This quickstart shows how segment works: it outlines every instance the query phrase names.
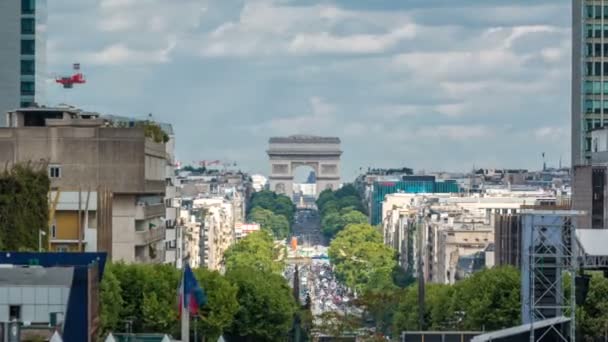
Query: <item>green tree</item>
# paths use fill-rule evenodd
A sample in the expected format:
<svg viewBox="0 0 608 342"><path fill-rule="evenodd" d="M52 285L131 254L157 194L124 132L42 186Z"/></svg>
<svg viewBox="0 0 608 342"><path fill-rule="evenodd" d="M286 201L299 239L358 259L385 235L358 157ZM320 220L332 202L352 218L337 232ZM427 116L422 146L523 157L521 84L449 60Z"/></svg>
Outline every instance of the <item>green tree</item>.
<svg viewBox="0 0 608 342"><path fill-rule="evenodd" d="M316 201L317 208L321 211L327 202L336 200L334 193L331 189L324 189L319 195L319 196Z"/></svg>
<svg viewBox="0 0 608 342"><path fill-rule="evenodd" d="M363 213L363 206L360 198L356 196L347 196L349 197L344 197L338 200L338 206L340 209L347 208L352 208L352 210L356 210L362 213Z"/></svg>
<svg viewBox="0 0 608 342"><path fill-rule="evenodd" d="M133 332L170 332L174 333L178 332L177 319L177 294L180 272L171 265L146 265L117 263L112 266L113 271L120 283L121 293L124 302L120 315L120 321L133 320Z"/></svg>
<svg viewBox="0 0 608 342"><path fill-rule="evenodd" d="M48 200L48 195L50 188L50 181L48 177L46 163L25 163L15 165L0 172L0 246L7 250L38 250L39 229L41 229L48 232L48 217L49 213ZM47 245L45 240L42 245Z"/></svg>
<svg viewBox="0 0 608 342"><path fill-rule="evenodd" d="M584 303L578 309L578 319L580 331L584 341L597 341L598 337L606 336L608 332L608 280L600 274L593 274L590 281L587 296Z"/></svg>
<svg viewBox="0 0 608 342"><path fill-rule="evenodd" d="M379 274L383 274L391 279L393 270L396 264L394 250L384 245L380 233L368 224L351 224L337 234L336 238L332 241L328 252L330 259L335 266L337 278L343 281L349 288L354 289L361 293L373 286L372 280L377 281Z"/></svg>
<svg viewBox="0 0 608 342"><path fill-rule="evenodd" d="M250 267L240 267L228 270L227 276L230 281L238 286L237 298L239 303L239 308L230 327L227 332L228 341L284 341L286 334L290 331L297 307L291 291L284 278L280 275L263 271Z"/></svg>
<svg viewBox="0 0 608 342"><path fill-rule="evenodd" d="M277 215L268 209L264 209L260 207L256 207L251 210L248 216L248 220L254 222L259 223L262 229L268 232L273 234L277 239L282 239L286 238L289 233L289 223L287 219L282 215Z"/></svg>
<svg viewBox="0 0 608 342"><path fill-rule="evenodd" d="M463 316L455 328L474 330L496 330L520 324L520 280L519 271L512 267L501 267L485 270L475 273L471 277L459 282L454 285L454 295L450 311Z"/></svg>
<svg viewBox="0 0 608 342"><path fill-rule="evenodd" d="M335 197L340 199L348 197L354 197L359 198L359 194L353 184L346 184L336 191L335 192Z"/></svg>
<svg viewBox="0 0 608 342"><path fill-rule="evenodd" d="M100 285L100 300L101 336L110 331L116 330L119 325L121 312L123 305L123 299L121 295L121 288L120 283L113 271L112 263L106 264L102 281Z"/></svg>
<svg viewBox="0 0 608 342"><path fill-rule="evenodd" d="M227 270L235 269L241 267L251 267L263 271L280 273L283 269L284 263L279 261L281 251L276 248L270 235L267 232L261 231L250 234L237 243L229 247L224 254L225 265Z"/></svg>
<svg viewBox="0 0 608 342"><path fill-rule="evenodd" d="M331 213L326 216L322 218L322 226L323 232L327 237L332 238L345 227L352 224L364 224L368 222L368 217L358 211L352 210L343 213Z"/></svg>
<svg viewBox="0 0 608 342"><path fill-rule="evenodd" d="M200 285L204 290L207 296L207 304L199 311L199 322L197 325L199 332L199 336L205 336L208 341L216 341L222 334L232 323L239 306L237 299L237 287L216 271L212 271L204 269L194 269L195 275Z"/></svg>

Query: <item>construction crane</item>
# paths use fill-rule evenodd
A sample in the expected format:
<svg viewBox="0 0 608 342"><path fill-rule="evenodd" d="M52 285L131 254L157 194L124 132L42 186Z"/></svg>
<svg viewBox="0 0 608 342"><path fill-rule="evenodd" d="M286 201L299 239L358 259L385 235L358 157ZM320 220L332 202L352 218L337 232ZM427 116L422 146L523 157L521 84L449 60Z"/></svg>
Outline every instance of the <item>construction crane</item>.
<svg viewBox="0 0 608 342"><path fill-rule="evenodd" d="M80 63L73 63L73 74L68 76L61 76L56 78L54 82L61 84L64 89L71 89L76 84L83 84L87 82L84 76L80 71Z"/></svg>

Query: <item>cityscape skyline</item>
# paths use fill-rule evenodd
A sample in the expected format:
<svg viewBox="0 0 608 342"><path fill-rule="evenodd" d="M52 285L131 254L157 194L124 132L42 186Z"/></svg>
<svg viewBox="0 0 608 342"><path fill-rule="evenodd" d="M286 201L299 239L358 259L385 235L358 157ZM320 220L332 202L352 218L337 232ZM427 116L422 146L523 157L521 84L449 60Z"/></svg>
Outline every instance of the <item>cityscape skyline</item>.
<svg viewBox="0 0 608 342"><path fill-rule="evenodd" d="M339 136L344 143L344 177L371 165L391 167L409 166L415 169L465 171L477 167L514 167L538 169L542 166L541 152L545 152L549 166L570 165L569 129L570 1L517 1L506 7L499 2L452 1L449 5L439 2L409 2L401 7L385 1L366 7L365 2L267 1L185 1L177 5L160 2L56 1L49 3L48 48L49 74L67 73L73 62L80 62L89 82L81 88L66 90L49 83L49 104L66 102L90 111L143 118L151 112L156 120L172 123L179 137L176 147L178 159L186 164L192 160L225 158L236 161L247 171L268 173L264 149L268 137L296 134ZM477 14L467 14L474 4Z"/></svg>

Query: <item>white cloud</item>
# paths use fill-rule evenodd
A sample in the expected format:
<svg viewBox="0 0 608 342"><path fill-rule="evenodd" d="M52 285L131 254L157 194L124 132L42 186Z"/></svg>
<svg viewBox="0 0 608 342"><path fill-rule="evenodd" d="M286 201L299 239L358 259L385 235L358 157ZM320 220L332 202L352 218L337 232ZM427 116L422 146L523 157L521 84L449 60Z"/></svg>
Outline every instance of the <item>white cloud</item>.
<svg viewBox="0 0 608 342"><path fill-rule="evenodd" d="M131 48L122 43L114 44L107 47L98 52L83 54L83 62L95 65L107 65L128 64L133 63L137 64L158 63L165 63L169 61L169 55L176 45L175 40L170 40L167 47L156 50L139 50Z"/></svg>
<svg viewBox="0 0 608 342"><path fill-rule="evenodd" d="M568 140L569 132L567 128L562 126L546 126L538 128L534 131L534 135L537 140L542 141L554 142Z"/></svg>
<svg viewBox="0 0 608 342"><path fill-rule="evenodd" d="M440 125L438 126L424 127L416 131L415 136L422 138L436 138L440 139L444 138L450 140L465 140L483 138L491 136L493 133L493 128L483 125Z"/></svg>
<svg viewBox="0 0 608 342"><path fill-rule="evenodd" d="M298 54L340 53L379 53L393 47L399 42L404 39L410 39L416 36L417 29L416 25L410 24L394 30L386 34L380 34L376 35L370 34L364 34L345 36L336 36L325 32L310 34L297 34L289 44L289 51Z"/></svg>

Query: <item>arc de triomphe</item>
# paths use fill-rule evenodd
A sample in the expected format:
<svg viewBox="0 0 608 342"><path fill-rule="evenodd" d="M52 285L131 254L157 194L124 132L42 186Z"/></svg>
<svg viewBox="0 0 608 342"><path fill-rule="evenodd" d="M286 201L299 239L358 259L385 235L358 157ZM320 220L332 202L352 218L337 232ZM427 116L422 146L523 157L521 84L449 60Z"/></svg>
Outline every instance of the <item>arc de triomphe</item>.
<svg viewBox="0 0 608 342"><path fill-rule="evenodd" d="M340 185L340 157L342 153L340 149L340 139L336 137L324 137L301 135L295 135L287 137L273 137L269 139L269 148L267 151L269 158L271 169L269 180L269 184L270 190L292 197L293 193L293 184L294 172L297 167L305 165L312 167L316 175L317 195L322 191L328 188L337 190Z"/></svg>

